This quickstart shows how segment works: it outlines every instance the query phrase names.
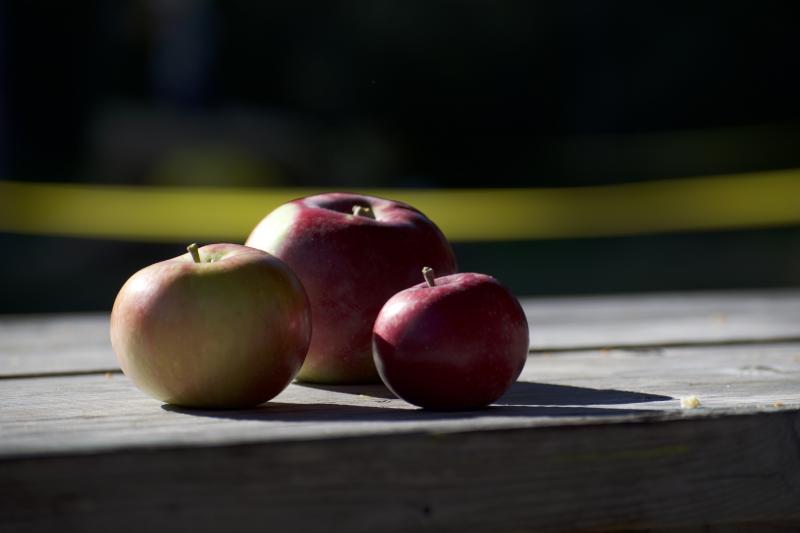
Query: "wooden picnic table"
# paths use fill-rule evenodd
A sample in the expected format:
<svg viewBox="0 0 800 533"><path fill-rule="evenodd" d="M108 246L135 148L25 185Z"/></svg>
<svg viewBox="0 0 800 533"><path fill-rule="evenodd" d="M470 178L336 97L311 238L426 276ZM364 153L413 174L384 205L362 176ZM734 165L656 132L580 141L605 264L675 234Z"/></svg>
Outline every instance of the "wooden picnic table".
<svg viewBox="0 0 800 533"><path fill-rule="evenodd" d="M491 408L466 412L427 412L394 398L383 386L325 386L293 384L273 401L255 409L230 411L184 410L147 398L119 371L108 340L108 314L2 317L0 330L0 531L385 531L432 530L487 531L638 530L725 531L796 531L800 526L800 290L753 291L522 299L532 330L531 353L519 382ZM680 398L694 395L701 401L697 409L682 408Z"/></svg>

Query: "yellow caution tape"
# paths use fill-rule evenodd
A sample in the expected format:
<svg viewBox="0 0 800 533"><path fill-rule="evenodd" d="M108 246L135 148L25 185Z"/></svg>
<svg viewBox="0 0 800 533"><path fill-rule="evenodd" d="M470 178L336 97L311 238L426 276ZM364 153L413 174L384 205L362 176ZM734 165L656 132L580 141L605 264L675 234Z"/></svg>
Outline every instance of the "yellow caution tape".
<svg viewBox="0 0 800 533"><path fill-rule="evenodd" d="M571 188L436 189L362 189L355 192L400 200L415 206L434 220L452 241L478 241L573 238L721 229L773 227L800 224L800 168L735 175L665 180L640 183ZM142 187L0 181L0 232L101 238L142 241L243 241L261 218L285 201L325 191L308 188L244 188Z"/></svg>

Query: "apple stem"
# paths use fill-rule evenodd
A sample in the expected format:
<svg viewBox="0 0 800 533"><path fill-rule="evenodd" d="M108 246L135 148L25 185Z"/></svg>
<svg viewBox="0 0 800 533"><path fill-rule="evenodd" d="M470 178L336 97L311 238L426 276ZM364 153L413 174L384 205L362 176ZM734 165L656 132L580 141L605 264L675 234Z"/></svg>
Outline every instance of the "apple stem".
<svg viewBox="0 0 800 533"><path fill-rule="evenodd" d="M436 285L435 280L435 275L434 270L430 267L425 266L422 270L423 276L426 282L429 287L433 287Z"/></svg>
<svg viewBox="0 0 800 533"><path fill-rule="evenodd" d="M187 249L195 263L199 263L201 262L201 258L200 257L197 243L193 243L189 245L188 244Z"/></svg>
<svg viewBox="0 0 800 533"><path fill-rule="evenodd" d="M375 216L373 211L371 207L367 206L359 205L354 205L352 208L353 215L366 217L374 220Z"/></svg>

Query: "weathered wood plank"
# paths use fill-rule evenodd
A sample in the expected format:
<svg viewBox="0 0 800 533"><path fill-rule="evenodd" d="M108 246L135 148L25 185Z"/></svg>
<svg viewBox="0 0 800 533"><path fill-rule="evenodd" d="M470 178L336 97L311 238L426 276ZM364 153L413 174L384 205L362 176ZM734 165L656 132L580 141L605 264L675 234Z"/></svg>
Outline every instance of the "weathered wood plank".
<svg viewBox="0 0 800 533"><path fill-rule="evenodd" d="M523 304L532 328L532 346L538 350L558 350L593 347L649 346L777 340L800 340L800 290L777 289L773 290L646 294L612 296L590 296L524 299Z"/></svg>
<svg viewBox="0 0 800 533"><path fill-rule="evenodd" d="M579 428L563 426L457 433L417 433L319 440L277 441L215 447L179 447L137 448L96 455L60 456L0 462L0 526L7 531L148 531L152 530L249 531L255 528L273 531L417 531L543 531L658 528L738 522L798 519L800 497L799 418L797 410L781 412L650 423L598 424Z"/></svg>
<svg viewBox="0 0 800 533"><path fill-rule="evenodd" d="M108 330L109 326L108 315L104 313L83 313L79 314L26 316L12 316L0 317L0 377L47 373L97 372L118 369L118 365L111 348Z"/></svg>
<svg viewBox="0 0 800 533"><path fill-rule="evenodd" d="M532 348L542 352L600 347L673 345L701 343L772 341L800 338L800 290L763 290L704 293L546 298L527 298L522 301L532 327ZM103 372L117 367L108 338L108 319L106 314L83 314L29 317L0 317L0 377L48 373Z"/></svg>
<svg viewBox="0 0 800 533"><path fill-rule="evenodd" d="M274 401L255 409L231 411L186 411L165 406L144 396L122 374L0 380L0 531L133 531L171 529L205 531L252 529L326 531L332 527L353 531L460 530L464 531L668 528L747 522L800 520L800 343L775 344L635 350L591 350L530 357L520 382L491 409L458 413L425 412L394 398L381 386L315 387L292 385ZM705 407L682 411L678 397L695 393Z"/></svg>
<svg viewBox="0 0 800 533"><path fill-rule="evenodd" d="M273 401L257 409L237 411L187 411L166 406L141 394L123 375L0 380L0 458L55 453L90 453L128 447L185 445L200 446L254 442L425 432L452 432L557 426L593 426L606 423L668 420L678 418L704 419L734 413L753 413L800 408L800 343L787 345L675 348L653 351L593 351L530 357L520 381L491 409L459 413L441 413L421 411L391 395L383 386L321 387L293 384ZM681 410L679 397L691 394L699 396L703 409Z"/></svg>

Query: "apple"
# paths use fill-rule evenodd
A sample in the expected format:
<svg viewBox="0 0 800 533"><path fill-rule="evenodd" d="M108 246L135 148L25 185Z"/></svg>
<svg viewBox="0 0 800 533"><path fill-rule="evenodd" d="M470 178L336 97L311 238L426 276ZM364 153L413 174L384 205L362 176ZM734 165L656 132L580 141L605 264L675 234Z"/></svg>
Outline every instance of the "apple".
<svg viewBox="0 0 800 533"><path fill-rule="evenodd" d="M310 341L311 321L308 299L301 282L286 264L265 252L240 245L223 243L204 246L189 245L189 253L148 266L131 276L120 290L113 307L110 324L111 342L123 371L138 387L151 396L164 402L181 406L203 408L231 408L255 406L273 398L290 383L301 367Z"/></svg>
<svg viewBox="0 0 800 533"><path fill-rule="evenodd" d="M371 351L372 326L383 304L395 293L416 283L421 266L429 265L443 273L456 272L456 260L450 244L435 224L419 211L405 203L369 196L344 193L327 193L295 200L280 206L261 221L247 239L246 245L261 249L282 259L296 272L307 291L311 305L313 333L307 358L297 378L302 381L337 384L379 382Z"/></svg>
<svg viewBox="0 0 800 533"><path fill-rule="evenodd" d="M529 347L529 329L525 315L517 299L493 277L477 273L462 273L436 278L432 269L426 267L423 271L426 281L399 292L386 302L375 322L373 336L373 353L377 369L386 386L399 397L412 404L425 408L441 410L471 409L487 406L502 396L520 375L526 361Z"/></svg>

